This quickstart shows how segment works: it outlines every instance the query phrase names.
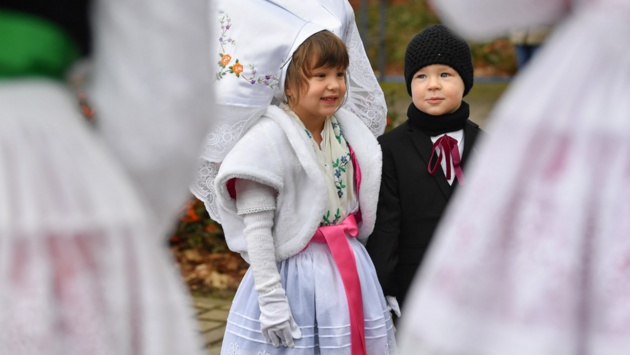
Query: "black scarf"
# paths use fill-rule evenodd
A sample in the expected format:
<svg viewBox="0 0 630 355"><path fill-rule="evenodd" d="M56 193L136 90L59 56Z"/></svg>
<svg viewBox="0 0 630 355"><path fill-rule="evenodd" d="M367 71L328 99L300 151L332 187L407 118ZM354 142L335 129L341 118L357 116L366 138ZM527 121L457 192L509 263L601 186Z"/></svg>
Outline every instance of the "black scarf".
<svg viewBox="0 0 630 355"><path fill-rule="evenodd" d="M420 129L430 136L434 136L463 129L466 122L469 116L469 106L466 102L462 101L461 106L454 112L438 116L430 115L419 110L412 102L409 106L407 113L409 123L414 126Z"/></svg>

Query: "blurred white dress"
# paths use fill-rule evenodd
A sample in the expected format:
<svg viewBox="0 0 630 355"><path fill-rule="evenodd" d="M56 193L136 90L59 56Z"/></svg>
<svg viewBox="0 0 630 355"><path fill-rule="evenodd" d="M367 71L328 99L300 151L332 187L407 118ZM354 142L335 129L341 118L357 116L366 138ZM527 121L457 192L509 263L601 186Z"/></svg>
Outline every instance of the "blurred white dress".
<svg viewBox="0 0 630 355"><path fill-rule="evenodd" d="M197 336L191 302L166 243L166 233L176 220L180 205L185 201L212 108L212 95L207 54L203 49L208 37L207 2L202 0L187 2L187 6L160 0L106 0L94 2L94 69L88 96L96 111L97 125L92 127L81 115L75 92L61 82L38 78L0 80L0 354L13 355L109 355L144 354L149 355L202 354L202 346Z"/></svg>
<svg viewBox="0 0 630 355"><path fill-rule="evenodd" d="M487 137L478 147L480 152L472 163L467 183L452 202L410 295L415 301L409 305L399 330L399 339L403 354L478 355L615 355L628 353L630 344L630 0L583 1L566 8L568 1L434 0L438 12L462 34L479 38L505 33L511 26L532 25L560 21L555 31L535 58L515 80L490 117Z"/></svg>

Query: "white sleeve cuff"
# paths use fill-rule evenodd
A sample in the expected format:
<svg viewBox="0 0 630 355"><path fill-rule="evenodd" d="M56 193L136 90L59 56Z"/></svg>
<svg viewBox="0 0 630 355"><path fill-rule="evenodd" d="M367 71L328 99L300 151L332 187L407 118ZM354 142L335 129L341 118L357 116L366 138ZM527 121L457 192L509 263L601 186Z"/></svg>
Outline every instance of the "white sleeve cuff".
<svg viewBox="0 0 630 355"><path fill-rule="evenodd" d="M259 183L251 180L237 179L235 184L236 194L236 200L237 214L242 215L257 212L275 210L276 208L276 191L270 186Z"/></svg>

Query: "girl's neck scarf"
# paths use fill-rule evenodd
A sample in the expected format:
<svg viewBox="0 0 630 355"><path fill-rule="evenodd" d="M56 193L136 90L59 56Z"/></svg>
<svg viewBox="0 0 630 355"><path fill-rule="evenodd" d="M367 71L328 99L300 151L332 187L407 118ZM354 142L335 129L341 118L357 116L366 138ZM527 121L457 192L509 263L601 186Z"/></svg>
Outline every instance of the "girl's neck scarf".
<svg viewBox="0 0 630 355"><path fill-rule="evenodd" d="M312 144L320 168L323 173L327 185L328 201L327 209L322 218L320 226L334 225L343 221L352 205L355 204L354 169L351 159L350 151L339 124L334 115L326 118L322 135L322 141L321 148L314 139L297 115L286 106L283 109L297 122L300 127L304 129L305 134Z"/></svg>
<svg viewBox="0 0 630 355"><path fill-rule="evenodd" d="M435 136L446 133L460 130L464 128L465 123L469 116L469 106L466 102L462 101L461 106L454 112L438 116L434 116L420 111L412 102L407 110L407 114L410 124L418 128L426 133L430 136Z"/></svg>

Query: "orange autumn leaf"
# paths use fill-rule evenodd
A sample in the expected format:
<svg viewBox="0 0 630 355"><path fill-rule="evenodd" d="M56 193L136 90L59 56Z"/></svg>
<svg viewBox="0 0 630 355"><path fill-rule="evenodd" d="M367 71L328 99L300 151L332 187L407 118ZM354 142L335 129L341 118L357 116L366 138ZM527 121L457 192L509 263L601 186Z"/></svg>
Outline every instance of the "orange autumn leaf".
<svg viewBox="0 0 630 355"><path fill-rule="evenodd" d="M200 220L200 218L197 214L193 209L188 209L185 214L181 219L182 221L187 223L196 222Z"/></svg>

